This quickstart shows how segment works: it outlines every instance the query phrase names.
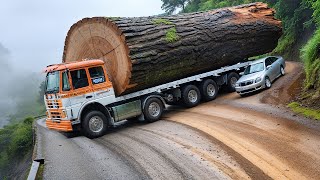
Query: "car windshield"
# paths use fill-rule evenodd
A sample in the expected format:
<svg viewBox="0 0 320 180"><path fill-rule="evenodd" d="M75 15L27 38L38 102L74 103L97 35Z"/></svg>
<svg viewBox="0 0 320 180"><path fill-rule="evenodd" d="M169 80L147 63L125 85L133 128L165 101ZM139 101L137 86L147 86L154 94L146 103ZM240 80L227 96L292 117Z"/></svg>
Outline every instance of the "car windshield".
<svg viewBox="0 0 320 180"><path fill-rule="evenodd" d="M59 78L60 80L59 76L59 72L57 71L53 72L51 72L47 74L46 81L46 91L44 91L48 94L49 93L55 93L59 91L59 81L60 83Z"/></svg>
<svg viewBox="0 0 320 180"><path fill-rule="evenodd" d="M250 65L245 69L244 74L245 75L246 75L262 71L264 70L264 63L262 62L260 63Z"/></svg>

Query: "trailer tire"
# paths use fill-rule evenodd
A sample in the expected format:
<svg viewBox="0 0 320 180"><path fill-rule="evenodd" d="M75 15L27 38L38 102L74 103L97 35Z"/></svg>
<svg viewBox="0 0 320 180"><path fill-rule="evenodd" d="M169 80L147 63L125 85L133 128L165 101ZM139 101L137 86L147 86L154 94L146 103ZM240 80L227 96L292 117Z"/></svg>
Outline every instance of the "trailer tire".
<svg viewBox="0 0 320 180"><path fill-rule="evenodd" d="M218 86L214 80L210 79L205 79L207 80L202 81L199 87L200 87L201 96L204 101L210 101L215 99L218 93Z"/></svg>
<svg viewBox="0 0 320 180"><path fill-rule="evenodd" d="M106 117L102 112L98 111L93 111L89 112L84 116L82 124L82 130L85 136L92 139L93 138L95 138L103 136L105 134L108 127L108 122Z"/></svg>
<svg viewBox="0 0 320 180"><path fill-rule="evenodd" d="M201 96L200 90L194 85L185 85L187 86L182 87L181 94L182 92L182 96L181 101L183 105L189 108L197 106L200 102Z"/></svg>
<svg viewBox="0 0 320 180"><path fill-rule="evenodd" d="M162 114L164 109L164 105L162 101L158 98L153 97L148 99L147 100L144 106L143 111L144 117L147 122L154 122L160 119L160 118Z"/></svg>
<svg viewBox="0 0 320 180"><path fill-rule="evenodd" d="M238 79L239 81L239 75L235 72L231 72L228 74L226 86L226 90L229 92L234 92L235 90L235 84Z"/></svg>

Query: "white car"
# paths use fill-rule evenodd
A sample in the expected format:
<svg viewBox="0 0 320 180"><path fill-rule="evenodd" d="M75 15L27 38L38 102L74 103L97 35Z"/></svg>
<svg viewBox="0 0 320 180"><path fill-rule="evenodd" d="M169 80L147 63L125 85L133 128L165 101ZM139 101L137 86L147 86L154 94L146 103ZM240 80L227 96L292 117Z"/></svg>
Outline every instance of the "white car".
<svg viewBox="0 0 320 180"><path fill-rule="evenodd" d="M236 82L236 86L235 88L237 93L241 95L247 94L264 88L270 88L272 84L272 82L280 76L284 75L285 73L285 62L283 58L279 56L269 56L267 57L253 61L252 62L245 70L242 74L240 72L241 78Z"/></svg>

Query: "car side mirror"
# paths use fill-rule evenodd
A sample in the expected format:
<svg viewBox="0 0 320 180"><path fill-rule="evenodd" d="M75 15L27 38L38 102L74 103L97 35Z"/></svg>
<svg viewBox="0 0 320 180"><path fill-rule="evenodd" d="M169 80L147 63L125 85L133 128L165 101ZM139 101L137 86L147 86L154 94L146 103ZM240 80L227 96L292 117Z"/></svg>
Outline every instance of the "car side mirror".
<svg viewBox="0 0 320 180"><path fill-rule="evenodd" d="M240 72L239 75L242 76L244 75L244 72Z"/></svg>
<svg viewBox="0 0 320 180"><path fill-rule="evenodd" d="M268 70L273 66L271 65L269 65L265 68Z"/></svg>

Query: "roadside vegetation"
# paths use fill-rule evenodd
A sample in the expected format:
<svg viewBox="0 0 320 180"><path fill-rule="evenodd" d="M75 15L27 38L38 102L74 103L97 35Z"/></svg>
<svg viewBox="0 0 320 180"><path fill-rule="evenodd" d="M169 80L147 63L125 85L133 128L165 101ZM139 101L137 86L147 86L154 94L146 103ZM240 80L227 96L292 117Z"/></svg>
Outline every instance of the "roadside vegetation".
<svg viewBox="0 0 320 180"><path fill-rule="evenodd" d="M30 97L23 99L19 99L19 103L16 107L16 113L10 115L9 123L0 129L0 179L10 179L21 178L27 178L25 177L20 177L28 174L17 174L17 172L26 171L31 165L31 159L33 143L33 125L34 119L33 117L45 114L45 109L43 99L43 93L44 83L41 83L39 92L35 91L38 95Z"/></svg>
<svg viewBox="0 0 320 180"><path fill-rule="evenodd" d="M176 12L192 12L203 11L254 2L263 2L267 3L276 10L276 17L282 20L283 28L283 35L280 39L276 48L271 54L283 55L288 60L303 61L306 77L304 84L303 91L298 100L301 104L306 105L315 109L320 109L320 0L183 0L185 1L177 0L162 0L163 4L162 8L169 14Z"/></svg>
<svg viewBox="0 0 320 180"><path fill-rule="evenodd" d="M287 106L293 110L291 111L293 111L300 114L304 115L304 116L318 120L320 120L320 110L310 109L312 108L306 107L302 105L297 102L293 102L291 103Z"/></svg>
<svg viewBox="0 0 320 180"><path fill-rule="evenodd" d="M0 170L1 168L0 175L0 179L6 179L6 178L10 179L10 175L14 172L12 168L16 166L18 162L23 160L28 153L29 155L32 150L33 137L32 126L34 119L31 117L29 117L18 123L13 123L4 127L4 128L0 129Z"/></svg>

